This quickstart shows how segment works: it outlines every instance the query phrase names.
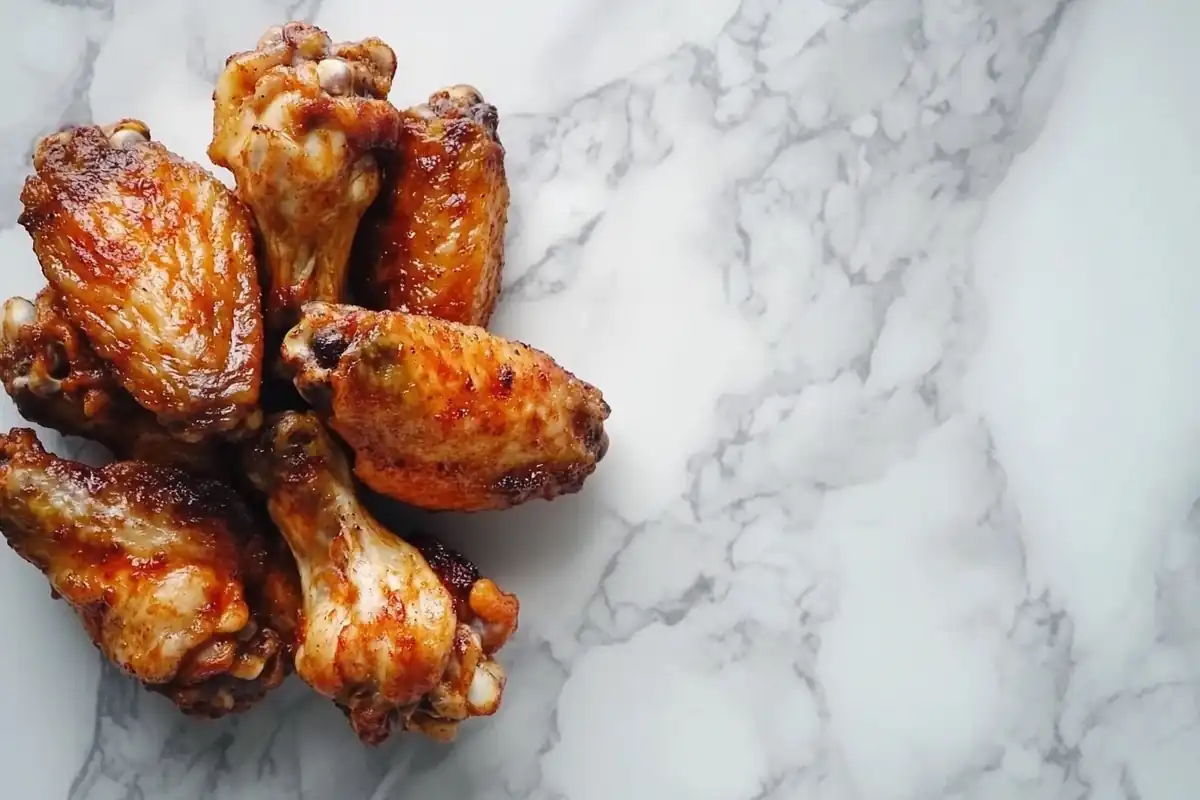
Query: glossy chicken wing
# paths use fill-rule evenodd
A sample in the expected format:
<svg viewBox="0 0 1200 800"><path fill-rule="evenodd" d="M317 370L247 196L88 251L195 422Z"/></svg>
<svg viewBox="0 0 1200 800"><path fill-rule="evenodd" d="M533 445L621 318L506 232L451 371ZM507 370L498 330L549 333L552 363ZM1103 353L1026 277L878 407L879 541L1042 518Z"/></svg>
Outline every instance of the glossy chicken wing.
<svg viewBox="0 0 1200 800"><path fill-rule="evenodd" d="M437 686L426 695L406 723L406 730L418 731L436 740L445 742L454 739L461 721L472 716L489 715L498 710L507 676L494 657L518 627L519 605L516 597L504 592L491 580L480 577L478 569L460 554L427 537L409 537L453 597L458 622L453 649L447 668Z"/></svg>
<svg viewBox="0 0 1200 800"><path fill-rule="evenodd" d="M144 123L127 119L110 127L77 127L43 138L34 155L35 175L27 180L22 193L24 208L19 220L29 233L41 265L66 314L138 403L154 413L175 435L192 440L257 425L262 353L261 314L251 222L247 211L221 183L198 166L177 157L151 139Z"/></svg>
<svg viewBox="0 0 1200 800"><path fill-rule="evenodd" d="M247 708L280 682L287 670L287 645L274 622L292 615L283 605L256 605L255 601L280 592L273 586L287 570L277 570L243 506L228 488L172 468L123 461L96 469L45 453L31 430L15 429L0 439L0 530L15 552L46 574L55 593L72 605L98 648L126 672L174 701L186 713L214 717Z"/></svg>
<svg viewBox="0 0 1200 800"><path fill-rule="evenodd" d="M219 475L222 469L219 447L213 440L186 442L171 437L151 412L137 404L113 374L112 368L92 351L84 336L68 321L52 290L44 289L32 303L22 297L9 298L0 309L0 381L24 418L67 435L87 437L105 446L119 458L182 466L200 474Z"/></svg>
<svg viewBox="0 0 1200 800"><path fill-rule="evenodd" d="M359 302L367 307L405 311L472 325L486 326L492 314L500 287L509 194L504 167L504 150L497 135L498 113L473 87L462 85L438 91L423 105L407 111L395 152L385 155L385 182L379 199L366 214L356 239L353 268Z"/></svg>
<svg viewBox="0 0 1200 800"><path fill-rule="evenodd" d="M504 673L491 657L516 626L517 602L465 565L447 583L416 548L384 529L358 502L345 456L314 415L288 411L269 422L258 445L247 453L247 473L267 496L269 512L290 545L299 569L303 593L302 623L296 637L295 668L302 679L343 708L360 739L374 745L384 740L398 723L446 739L463 718L495 712L504 686Z"/></svg>
<svg viewBox="0 0 1200 800"><path fill-rule="evenodd" d="M335 45L320 28L294 21L266 32L255 50L230 57L215 89L214 135L208 151L213 162L233 171L239 195L254 212L265 250L265 311L268 328L280 334L295 321L302 303L311 300L341 301L346 290L347 262L357 225L380 188L380 169L372 151L395 141L400 122L400 113L385 100L396 66L394 52L379 39Z"/></svg>
<svg viewBox="0 0 1200 800"><path fill-rule="evenodd" d="M478 328L397 312L374 312L351 306L316 303L306 306L301 321L285 338L282 355L299 392L327 417L332 428L355 450L355 472L371 489L425 509L466 511L505 508L536 497L549 498L579 490L608 448L603 425L610 412L599 391L558 366L549 356L524 344L504 340Z"/></svg>

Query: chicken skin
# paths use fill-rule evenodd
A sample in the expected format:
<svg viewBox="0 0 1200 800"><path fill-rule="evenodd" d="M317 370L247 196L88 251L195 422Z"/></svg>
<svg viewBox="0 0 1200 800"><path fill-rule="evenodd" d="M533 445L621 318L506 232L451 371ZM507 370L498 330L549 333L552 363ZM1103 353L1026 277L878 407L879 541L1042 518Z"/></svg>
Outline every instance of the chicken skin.
<svg viewBox="0 0 1200 800"><path fill-rule="evenodd" d="M401 114L385 100L397 65L393 51L379 39L334 45L324 31L304 23L294 22L268 30L254 51L231 55L215 89L214 135L208 151L213 162L232 171L239 196L254 212L264 248L265 313L268 330L281 336L294 322L303 303L311 300L342 301L346 290L348 258L359 221L380 190L381 172L373 151L396 141Z"/></svg>
<svg viewBox="0 0 1200 800"><path fill-rule="evenodd" d="M42 138L34 153L35 174L26 181L21 198L25 208L19 219L30 235L40 264L66 315L133 398L178 437L190 440L257 427L262 354L261 310L251 220L244 206L215 177L150 140L148 128L137 120L125 120L109 127L76 127Z"/></svg>
<svg viewBox="0 0 1200 800"><path fill-rule="evenodd" d="M186 442L173 438L158 422L154 414L138 405L120 384L108 364L97 357L83 335L67 319L52 290L44 289L33 302L15 296L0 306L0 381L24 418L67 435L89 438L105 446L119 458L180 466L197 473L216 476L222 470L219 446L212 440Z"/></svg>
<svg viewBox="0 0 1200 800"><path fill-rule="evenodd" d="M295 610L286 606L286 567L279 571L237 497L220 483L199 479L178 469L122 461L97 469L46 453L31 430L15 429L0 439L0 529L13 550L48 576L54 594L71 604L98 648L127 673L174 701L186 713L213 718L247 708L280 683L287 671L288 647L278 628L294 627Z"/></svg>
<svg viewBox="0 0 1200 800"><path fill-rule="evenodd" d="M431 539L424 537L410 537L410 541L421 553L452 596L458 621L453 650L446 670L438 684L421 702L406 723L406 730L418 731L435 740L446 742L453 740L462 721L472 716L489 715L497 710L506 680L503 670L493 656L507 641L518 625L519 605L516 597L504 592L491 580L480 578L477 568L458 553Z"/></svg>
<svg viewBox="0 0 1200 800"><path fill-rule="evenodd" d="M320 693L333 699L346 713L355 732L365 743L376 744L386 739L397 725L423 730L440 739L452 737L457 723L470 716L493 714L498 707L506 678L491 656L517 625L517 600L499 591L491 581L479 580L472 567L445 557L445 582L418 549L386 530L358 503L346 457L315 415L288 411L269 421L258 445L247 452L247 475L268 496L268 509L296 558L303 592L303 613L296 639L295 666L298 675Z"/></svg>
<svg viewBox="0 0 1200 800"><path fill-rule="evenodd" d="M459 85L434 93L425 104L406 111L396 150L385 156L385 182L379 198L365 216L355 244L353 267L358 302L368 307L421 314L470 325L486 326L494 310L500 286L509 192L504 169L504 150L497 135L498 114L472 86Z"/></svg>
<svg viewBox="0 0 1200 800"><path fill-rule="evenodd" d="M374 312L352 306L315 303L305 306L300 323L288 333L283 346L284 365L293 373L296 388L355 451L355 473L369 488L424 509L469 511L506 508L533 498L550 498L579 490L607 449L608 440L603 427L610 410L598 389L574 377L545 354L526 345L493 336L482 329L399 312Z"/></svg>

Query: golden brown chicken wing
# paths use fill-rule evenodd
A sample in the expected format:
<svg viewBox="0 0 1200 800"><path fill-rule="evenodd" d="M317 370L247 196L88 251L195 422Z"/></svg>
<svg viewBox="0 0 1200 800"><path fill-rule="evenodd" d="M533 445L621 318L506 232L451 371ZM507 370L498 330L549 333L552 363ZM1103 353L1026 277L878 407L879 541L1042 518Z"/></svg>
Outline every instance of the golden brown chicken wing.
<svg viewBox="0 0 1200 800"><path fill-rule="evenodd" d="M504 150L497 135L498 113L472 86L459 85L434 93L425 104L406 112L395 152L384 155L385 184L376 203L367 212L356 238L353 267L359 302L368 307L428 315L465 324L486 326L493 312L500 287L509 194L504 168Z"/></svg>
<svg viewBox="0 0 1200 800"><path fill-rule="evenodd" d="M189 443L171 437L151 412L138 405L115 377L110 366L93 352L85 337L67 320L52 290L44 288L33 303L21 297L9 298L0 309L0 381L24 418L67 435L87 437L105 446L119 458L182 466L194 472L216 476L223 471L219 447L212 439Z"/></svg>
<svg viewBox="0 0 1200 800"><path fill-rule="evenodd" d="M398 723L444 739L452 735L457 723L470 716L491 714L498 708L505 675L491 657L516 626L517 600L499 591L491 581L481 581L470 565L444 568L446 583L416 548L384 529L358 502L345 457L315 415L288 412L270 420L258 445L247 453L247 474L267 494L269 511L294 553L301 577L304 608L296 640L295 665L300 678L343 708L360 739L374 745L384 740Z"/></svg>
<svg viewBox="0 0 1200 800"><path fill-rule="evenodd" d="M396 66L394 52L379 39L335 45L324 31L306 23L293 22L266 32L255 50L230 57L215 90L214 136L208 151L213 162L234 172L239 195L255 213L265 251L265 311L268 329L280 334L293 324L303 303L310 300L342 301L346 286L347 259L362 214L378 194L381 173L372 150L395 142L400 123L400 113L385 100Z"/></svg>
<svg viewBox="0 0 1200 800"><path fill-rule="evenodd" d="M455 736L461 721L471 716L495 713L507 678L493 656L508 640L518 627L519 605L516 597L504 592L491 580L480 578L478 570L460 554L427 537L409 537L452 596L458 621L453 652L446 671L436 687L425 697L406 723L406 730L419 731L438 741L451 741Z"/></svg>
<svg viewBox="0 0 1200 800"><path fill-rule="evenodd" d="M295 616L283 603L266 603L264 598L286 597L277 584L287 581L287 566L277 567L237 497L224 486L169 467L122 461L97 469L46 454L31 430L15 429L0 439L0 528L12 549L47 575L56 594L71 604L99 649L126 672L171 699L186 713L214 717L247 708L280 682L287 670L287 643L276 628Z"/></svg>
<svg viewBox="0 0 1200 800"><path fill-rule="evenodd" d="M398 312L374 312L352 306L315 303L305 306L300 323L288 333L283 346L284 364L294 373L297 390L328 418L331 426L356 452L355 473L372 489L418 507L445 510L476 510L506 508L535 497L550 498L579 490L606 451L608 440L602 425L610 412L599 391L558 366L549 356L526 345L492 336L482 329Z"/></svg>
<svg viewBox="0 0 1200 800"><path fill-rule="evenodd" d="M77 127L43 138L37 145L34 158L35 175L27 180L21 197L25 208L19 220L29 233L44 272L67 315L133 397L179 437L195 440L211 433L256 426L262 355L261 312L249 213L221 183L198 166L179 158L151 139L144 123L127 119L110 127Z"/></svg>

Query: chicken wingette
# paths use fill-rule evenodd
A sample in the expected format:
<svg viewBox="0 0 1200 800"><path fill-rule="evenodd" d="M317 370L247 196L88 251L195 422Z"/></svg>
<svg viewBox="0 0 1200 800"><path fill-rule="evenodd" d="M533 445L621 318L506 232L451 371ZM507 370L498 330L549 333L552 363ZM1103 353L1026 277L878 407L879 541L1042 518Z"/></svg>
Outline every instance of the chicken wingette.
<svg viewBox="0 0 1200 800"><path fill-rule="evenodd" d="M482 329L400 312L375 312L352 306L315 303L305 306L300 323L288 333L283 345L283 360L299 391L355 451L355 473L370 489L424 509L469 511L505 508L533 498L550 498L579 490L607 451L608 439L603 427L610 410L599 390L563 369L544 353L526 345L497 337Z"/></svg>
<svg viewBox="0 0 1200 800"><path fill-rule="evenodd" d="M258 409L263 345L259 289L250 214L235 196L211 174L151 141L147 127L134 119L112 125L73 127L43 138L35 148L34 175L26 181L21 198L25 209L18 219L30 234L41 267L65 313L133 398L150 411L177 437L192 440L256 428L262 418Z"/></svg>
<svg viewBox="0 0 1200 800"><path fill-rule="evenodd" d="M434 93L426 103L406 111L395 147L380 156L384 167L384 184L379 198L366 213L357 235L352 266L357 302L370 308L396 310L485 327L494 310L500 288L509 195L504 166L504 149L498 136L498 112L472 86L458 85Z"/></svg>

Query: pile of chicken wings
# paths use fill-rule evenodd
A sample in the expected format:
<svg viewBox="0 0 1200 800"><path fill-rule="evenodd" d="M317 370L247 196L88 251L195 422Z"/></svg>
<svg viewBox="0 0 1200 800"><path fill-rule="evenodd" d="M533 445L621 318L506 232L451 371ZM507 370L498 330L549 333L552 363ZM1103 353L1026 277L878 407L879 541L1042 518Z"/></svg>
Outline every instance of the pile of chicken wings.
<svg viewBox="0 0 1200 800"><path fill-rule="evenodd" d="M495 657L517 626L518 602L457 553L429 539L387 531L360 503L355 483L424 510L491 510L579 490L607 449L603 395L535 349L485 330L499 295L508 195L496 110L468 85L444 89L418 107L400 110L387 100L396 66L394 51L379 39L337 44L315 26L295 22L268 30L253 51L231 55L215 87L211 161L233 173L236 191L155 141L141 120L65 129L38 142L19 220L28 232L48 285L36 298L5 301L0 328L0 379L24 418L65 434L91 438L119 459L99 469L47 453L31 430L18 428L0 437L0 527L11 548L47 575L54 593L72 605L95 644L119 667L190 714L215 718L251 707L292 672L343 709L361 740L377 744L398 728L449 741L464 719L497 711L506 679Z"/></svg>

